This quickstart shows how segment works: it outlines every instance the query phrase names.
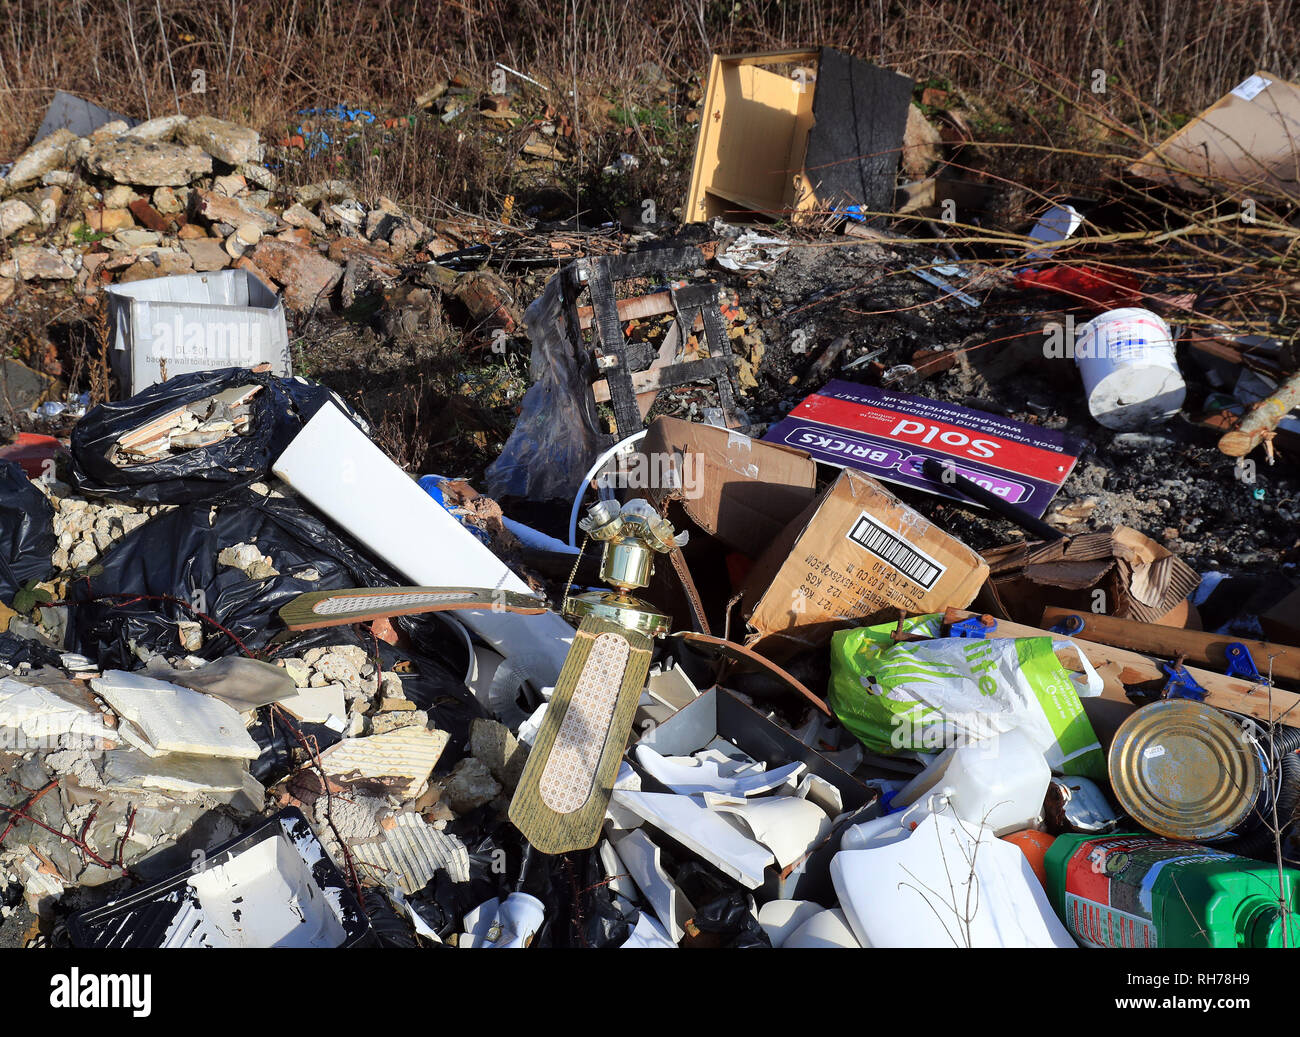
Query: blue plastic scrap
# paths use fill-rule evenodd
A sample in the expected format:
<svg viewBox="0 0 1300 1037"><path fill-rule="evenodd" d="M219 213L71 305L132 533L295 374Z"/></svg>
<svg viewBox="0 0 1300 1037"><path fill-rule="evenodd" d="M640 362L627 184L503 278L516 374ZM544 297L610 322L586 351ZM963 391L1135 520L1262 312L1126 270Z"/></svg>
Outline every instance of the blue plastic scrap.
<svg viewBox="0 0 1300 1037"><path fill-rule="evenodd" d="M995 631L997 626L997 621L992 619L986 624L981 616L973 616L967 619L951 624L949 632L949 637L984 638Z"/></svg>
<svg viewBox="0 0 1300 1037"><path fill-rule="evenodd" d="M1080 633L1085 627L1085 622L1082 617L1076 614L1072 614L1064 617L1050 628L1050 632L1066 636L1074 636Z"/></svg>
<svg viewBox="0 0 1300 1037"><path fill-rule="evenodd" d="M1226 671L1227 675L1250 681L1254 683L1263 683L1264 680L1245 644L1239 642L1229 643L1226 649L1227 666Z"/></svg>
<svg viewBox="0 0 1300 1037"><path fill-rule="evenodd" d="M1164 698L1175 699L1181 698L1204 702L1206 691L1185 669L1181 664L1165 663L1162 668L1168 676L1162 692Z"/></svg>

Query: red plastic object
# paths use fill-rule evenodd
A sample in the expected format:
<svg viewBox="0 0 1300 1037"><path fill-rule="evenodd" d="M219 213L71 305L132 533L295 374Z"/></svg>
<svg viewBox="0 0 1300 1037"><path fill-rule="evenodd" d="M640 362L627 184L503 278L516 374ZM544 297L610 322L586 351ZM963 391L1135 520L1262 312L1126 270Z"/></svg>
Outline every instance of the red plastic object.
<svg viewBox="0 0 1300 1037"><path fill-rule="evenodd" d="M1027 829L1017 832L1008 834L1000 838L1018 846L1026 856L1035 875L1046 889L1047 882L1044 857L1055 840L1053 835L1033 829Z"/></svg>
<svg viewBox="0 0 1300 1037"><path fill-rule="evenodd" d="M56 438L41 434L20 432L12 444L0 449L0 460L14 461L20 465L29 479L40 478L48 469L47 461L66 451L63 444Z"/></svg>
<svg viewBox="0 0 1300 1037"><path fill-rule="evenodd" d="M1126 272L1113 267L1097 265L1093 266L1054 266L1023 271L1017 275L1016 286L1022 289L1036 287L1060 293L1082 302L1086 302L1101 310L1139 303L1142 297L1137 278Z"/></svg>

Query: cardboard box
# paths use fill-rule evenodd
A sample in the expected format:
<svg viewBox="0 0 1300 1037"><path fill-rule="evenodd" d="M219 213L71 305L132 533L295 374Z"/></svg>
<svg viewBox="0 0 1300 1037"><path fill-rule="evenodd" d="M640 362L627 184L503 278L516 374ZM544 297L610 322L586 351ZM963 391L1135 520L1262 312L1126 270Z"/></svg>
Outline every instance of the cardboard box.
<svg viewBox="0 0 1300 1037"><path fill-rule="evenodd" d="M854 470L844 470L836 482L777 538L757 561L745 588L743 606L749 629L747 643L775 659L823 646L835 629L889 619L899 607L913 613L942 611L948 607L967 607L988 575L988 566L980 555L936 526L888 492L880 483Z"/></svg>
<svg viewBox="0 0 1300 1037"><path fill-rule="evenodd" d="M1258 71L1130 167L1130 174L1197 193L1204 193L1203 181L1218 189L1230 184L1251 193L1300 200L1300 86L1270 73Z"/></svg>
<svg viewBox="0 0 1300 1037"><path fill-rule="evenodd" d="M704 222L729 213L754 213L773 218L855 204L873 212L890 212L913 85L912 79L827 48L713 57L703 103L691 181L686 201L684 222Z"/></svg>
<svg viewBox="0 0 1300 1037"><path fill-rule="evenodd" d="M942 401L834 379L800 403L765 435L765 441L804 448L822 463L861 470L883 481L893 482L970 504L966 496L927 476L921 467L928 458L953 466L955 471L1034 517L1040 517L1073 468L1084 444L1066 434Z"/></svg>
<svg viewBox="0 0 1300 1037"><path fill-rule="evenodd" d="M1184 562L1150 538L1129 527L1121 527L1068 537L1050 542L1016 543L984 552L991 571L983 603L993 615L1035 625L1047 605L1096 612L1119 618L1181 626L1188 620L1186 611L1174 612L1199 585L1199 575Z"/></svg>
<svg viewBox="0 0 1300 1037"><path fill-rule="evenodd" d="M697 527L730 547L755 559L816 496L816 464L805 451L759 441L729 430L663 416L652 423L627 474L629 483L640 465L644 486L627 485L630 495L642 495L657 507L670 500L667 516L679 530ZM678 474L675 478L662 478L670 469Z"/></svg>

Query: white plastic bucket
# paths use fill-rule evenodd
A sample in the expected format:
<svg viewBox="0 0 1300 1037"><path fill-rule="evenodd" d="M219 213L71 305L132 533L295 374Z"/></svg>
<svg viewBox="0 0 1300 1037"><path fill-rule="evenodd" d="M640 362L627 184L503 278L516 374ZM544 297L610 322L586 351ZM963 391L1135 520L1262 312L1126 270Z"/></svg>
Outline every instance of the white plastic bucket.
<svg viewBox="0 0 1300 1037"><path fill-rule="evenodd" d="M1132 430L1167 420L1179 412L1185 397L1185 384L1177 365L1175 351L1168 325L1156 314L1141 308L1121 308L1104 313L1090 321L1081 329L1075 343L1075 359L1083 381L1090 412L1101 425L1118 430Z"/></svg>

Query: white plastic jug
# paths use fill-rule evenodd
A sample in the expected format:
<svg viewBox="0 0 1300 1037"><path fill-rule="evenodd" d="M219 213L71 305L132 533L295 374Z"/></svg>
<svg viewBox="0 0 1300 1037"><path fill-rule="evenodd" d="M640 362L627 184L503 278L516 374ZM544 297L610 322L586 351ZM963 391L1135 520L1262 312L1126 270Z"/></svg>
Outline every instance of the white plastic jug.
<svg viewBox="0 0 1300 1037"><path fill-rule="evenodd" d="M1043 753L1022 730L1012 729L992 738L945 750L929 767L910 782L895 798L894 805L904 807L922 800L928 794L942 796L956 817L973 824L991 827L997 835L1034 827L1039 821L1052 774Z"/></svg>
<svg viewBox="0 0 1300 1037"><path fill-rule="evenodd" d="M1075 943L1054 912L1020 847L996 838L990 829L963 823L947 813L929 814L909 834L862 850L842 850L833 857L830 870L840 906L859 944L873 947L1075 947Z"/></svg>

